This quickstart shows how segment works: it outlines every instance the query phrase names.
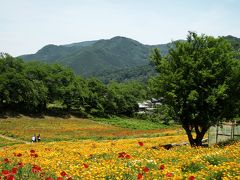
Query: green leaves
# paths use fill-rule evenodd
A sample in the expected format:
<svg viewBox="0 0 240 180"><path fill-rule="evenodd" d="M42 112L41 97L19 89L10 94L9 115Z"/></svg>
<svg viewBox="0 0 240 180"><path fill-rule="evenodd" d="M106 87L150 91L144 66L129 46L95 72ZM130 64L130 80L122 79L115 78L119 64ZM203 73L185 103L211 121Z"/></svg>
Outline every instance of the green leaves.
<svg viewBox="0 0 240 180"><path fill-rule="evenodd" d="M236 70L234 66L234 54L230 44L221 38L215 38L204 35L198 36L195 32L190 32L185 42L176 42L176 48L169 49L169 55L162 57L156 49L151 57L152 57L157 69L159 76L150 81L150 85L157 95L164 98L165 104L172 106L186 130L190 130L188 127L207 129L210 124L216 124L216 119L221 120L227 117L234 116L232 112L228 107L237 108L236 103L237 99L232 99L233 95L238 96L233 89L238 87L240 80L239 75L236 76ZM199 137L203 135L199 132Z"/></svg>
<svg viewBox="0 0 240 180"><path fill-rule="evenodd" d="M187 100L191 103L198 100L199 96L198 92L196 90L192 90L189 94L187 98Z"/></svg>

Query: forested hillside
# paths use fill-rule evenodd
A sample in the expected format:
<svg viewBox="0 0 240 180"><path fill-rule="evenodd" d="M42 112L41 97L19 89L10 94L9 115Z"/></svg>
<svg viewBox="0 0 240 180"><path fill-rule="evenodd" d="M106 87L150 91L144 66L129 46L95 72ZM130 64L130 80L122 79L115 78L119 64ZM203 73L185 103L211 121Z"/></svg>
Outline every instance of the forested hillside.
<svg viewBox="0 0 240 180"><path fill-rule="evenodd" d="M240 51L240 38L235 37L230 35L223 37L230 42L232 46L236 51Z"/></svg>
<svg viewBox="0 0 240 180"><path fill-rule="evenodd" d="M55 45L48 45L44 47L34 54L20 56L23 60L28 61L39 61L49 63L58 63L71 68L76 74L81 75L85 77L95 77L101 80L106 83L110 82L112 80L119 82L126 82L130 80L138 80L144 82L146 82L148 78L156 73L153 67L149 63L149 56L154 48L160 48L162 55L166 55L169 48L173 47L173 43L164 44L160 45L145 45L138 42L134 40L127 38L118 36L108 40L88 41L83 42L57 46ZM224 38L228 40L236 51L239 51L240 47L240 39L232 36L225 36Z"/></svg>
<svg viewBox="0 0 240 180"><path fill-rule="evenodd" d="M156 48L160 48L163 54L167 53L168 49L171 44L156 45L152 46L142 44L134 40L127 38L118 36L108 40L102 40L85 42L59 46L53 45L48 45L39 50L36 54L27 55L19 56L26 61L30 61L37 60L42 62L51 63L59 63L66 66L72 68L75 73L80 75L87 76L97 76L106 72L111 72L121 70L123 69L127 71L131 68L135 68L138 66L144 66L149 64L149 55L152 49Z"/></svg>

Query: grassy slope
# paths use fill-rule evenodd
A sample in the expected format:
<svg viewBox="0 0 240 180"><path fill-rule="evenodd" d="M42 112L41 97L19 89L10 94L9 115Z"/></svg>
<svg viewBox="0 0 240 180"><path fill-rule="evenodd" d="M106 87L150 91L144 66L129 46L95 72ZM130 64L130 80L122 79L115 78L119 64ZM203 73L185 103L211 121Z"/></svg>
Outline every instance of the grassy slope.
<svg viewBox="0 0 240 180"><path fill-rule="evenodd" d="M19 144L19 142L15 141L8 140L4 138L1 138L0 136L0 147L9 146L17 144Z"/></svg>
<svg viewBox="0 0 240 180"><path fill-rule="evenodd" d="M155 123L151 121L145 120L136 119L132 118L127 118L113 117L108 119L104 118L94 118L94 120L100 122L116 126L124 128L134 129L143 130L163 129L172 128L177 128L177 126L176 125L168 126L163 124Z"/></svg>

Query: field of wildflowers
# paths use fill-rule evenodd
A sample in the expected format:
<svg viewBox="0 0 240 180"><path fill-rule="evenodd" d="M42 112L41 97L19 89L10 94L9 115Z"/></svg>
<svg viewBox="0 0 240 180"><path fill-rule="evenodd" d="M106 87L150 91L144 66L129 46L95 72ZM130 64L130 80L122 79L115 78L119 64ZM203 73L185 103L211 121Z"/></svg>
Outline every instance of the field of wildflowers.
<svg viewBox="0 0 240 180"><path fill-rule="evenodd" d="M240 179L240 141L224 147L192 148L188 146L183 146L175 147L169 150L164 149L159 145L167 143L187 141L187 137L183 135L177 136L170 136L150 138L143 138L99 141L89 140L85 140L74 142L54 142L30 144L24 144L5 147L0 149L0 175L2 179L44 179L48 180L55 179L59 180L64 179L134 179L142 180L145 179L204 179Z"/></svg>
<svg viewBox="0 0 240 180"><path fill-rule="evenodd" d="M35 118L24 116L21 117L1 119L0 134L27 141L31 141L31 137L35 134L41 134L41 137L44 142L56 141L60 141L64 140L67 141L71 140L88 139L113 139L130 137L154 136L173 135L178 131L178 127L169 127L163 128L156 124L152 124L152 128L148 129L143 129L135 128L137 129L125 128L111 125L104 123L98 122L88 119L74 118L76 117L66 118L54 117L46 116L43 118ZM135 122L134 120L128 120ZM181 134L185 134L182 131Z"/></svg>

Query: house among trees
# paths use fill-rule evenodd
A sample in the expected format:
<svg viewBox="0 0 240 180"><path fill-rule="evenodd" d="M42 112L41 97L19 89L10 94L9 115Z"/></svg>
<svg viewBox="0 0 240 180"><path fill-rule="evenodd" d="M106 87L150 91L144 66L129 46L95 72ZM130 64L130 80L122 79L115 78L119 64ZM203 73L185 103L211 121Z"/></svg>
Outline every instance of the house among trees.
<svg viewBox="0 0 240 180"><path fill-rule="evenodd" d="M139 103L138 104L139 109L138 112L139 114L148 113L154 112L155 109L156 111L157 107L158 106L162 105L161 100L162 102L162 98L158 99L152 98L151 100L147 100L143 102Z"/></svg>

